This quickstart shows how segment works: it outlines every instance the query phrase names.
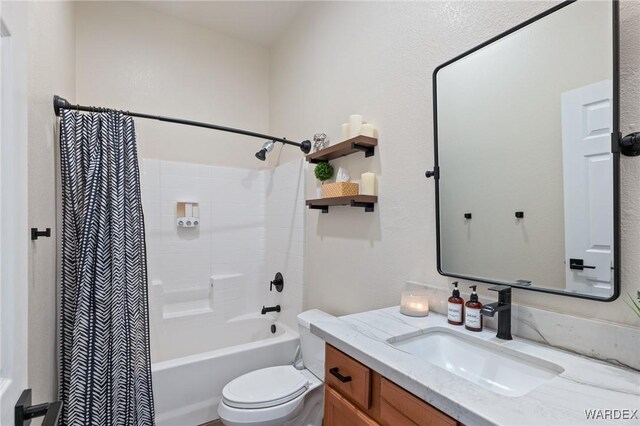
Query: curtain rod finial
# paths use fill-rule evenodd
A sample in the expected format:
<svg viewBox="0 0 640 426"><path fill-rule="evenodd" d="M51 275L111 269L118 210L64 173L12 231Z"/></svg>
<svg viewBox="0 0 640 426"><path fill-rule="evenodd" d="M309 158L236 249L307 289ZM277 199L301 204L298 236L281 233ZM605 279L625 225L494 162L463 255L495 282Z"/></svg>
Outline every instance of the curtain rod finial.
<svg viewBox="0 0 640 426"><path fill-rule="evenodd" d="M65 99L57 95L53 95L53 104L55 115L58 116L60 115L60 109L65 109L69 108L69 102Z"/></svg>

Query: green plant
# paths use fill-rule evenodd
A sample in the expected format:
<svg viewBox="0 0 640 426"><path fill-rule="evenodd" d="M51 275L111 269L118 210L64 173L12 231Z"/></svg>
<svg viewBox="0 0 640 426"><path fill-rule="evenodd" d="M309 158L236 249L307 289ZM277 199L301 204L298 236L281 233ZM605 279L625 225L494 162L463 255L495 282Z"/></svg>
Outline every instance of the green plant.
<svg viewBox="0 0 640 426"><path fill-rule="evenodd" d="M322 182L326 181L332 177L334 173L334 169L332 165L327 162L319 162L315 168L314 173L316 178Z"/></svg>
<svg viewBox="0 0 640 426"><path fill-rule="evenodd" d="M637 299L637 301L633 299L633 297L629 294L628 294L630 301L626 302L632 309L636 315L640 318L640 291L638 291L636 295Z"/></svg>

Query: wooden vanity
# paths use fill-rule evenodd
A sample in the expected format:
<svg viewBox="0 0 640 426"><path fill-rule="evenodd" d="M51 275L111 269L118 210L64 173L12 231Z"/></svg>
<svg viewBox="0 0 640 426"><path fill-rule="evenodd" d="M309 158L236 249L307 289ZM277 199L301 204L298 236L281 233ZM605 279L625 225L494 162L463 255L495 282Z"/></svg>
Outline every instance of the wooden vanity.
<svg viewBox="0 0 640 426"><path fill-rule="evenodd" d="M325 385L324 426L331 426L445 426L460 426L458 422L361 363L328 344L327 343L325 357Z"/></svg>

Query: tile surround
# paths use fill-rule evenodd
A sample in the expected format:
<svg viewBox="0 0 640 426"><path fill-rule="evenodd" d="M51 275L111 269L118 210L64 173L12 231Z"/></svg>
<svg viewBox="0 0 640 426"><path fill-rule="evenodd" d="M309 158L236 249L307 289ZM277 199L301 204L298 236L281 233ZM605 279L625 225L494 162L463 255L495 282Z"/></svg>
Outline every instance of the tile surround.
<svg viewBox="0 0 640 426"><path fill-rule="evenodd" d="M300 159L272 169L260 171L148 159L142 159L141 166L142 195L145 218L149 271L152 343L152 356L156 362L177 337L172 334L190 331L174 324L180 317L196 316L199 327L208 333L224 332L224 320L243 314L258 313L262 305L282 304L280 319L292 327L296 325L295 318L302 308L302 297L304 234L304 181L306 164ZM197 228L176 228L175 210L177 201L199 202L201 222ZM282 272L285 278L285 292L269 292L269 283L277 272ZM185 327L193 327L194 322L184 319Z"/></svg>

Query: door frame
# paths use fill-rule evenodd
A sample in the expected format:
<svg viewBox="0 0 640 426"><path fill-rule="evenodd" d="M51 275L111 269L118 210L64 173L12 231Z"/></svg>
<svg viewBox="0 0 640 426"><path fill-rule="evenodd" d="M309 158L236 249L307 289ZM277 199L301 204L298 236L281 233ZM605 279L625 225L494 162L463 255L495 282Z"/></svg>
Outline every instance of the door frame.
<svg viewBox="0 0 640 426"><path fill-rule="evenodd" d="M14 407L22 391L27 387L28 371L28 243L27 147L27 4L20 2L2 2L0 6L2 13L1 19L2 45L0 53L0 145L0 372L0 424L14 424Z"/></svg>

